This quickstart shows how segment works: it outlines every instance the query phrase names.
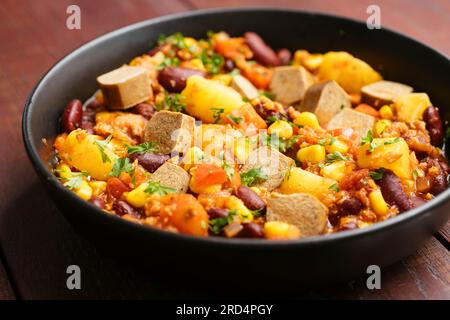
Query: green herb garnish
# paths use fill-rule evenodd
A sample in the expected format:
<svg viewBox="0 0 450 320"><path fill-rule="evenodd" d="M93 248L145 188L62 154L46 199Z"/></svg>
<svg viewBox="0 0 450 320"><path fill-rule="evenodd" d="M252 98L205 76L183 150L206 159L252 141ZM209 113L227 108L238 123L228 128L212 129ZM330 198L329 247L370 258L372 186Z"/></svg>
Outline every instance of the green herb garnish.
<svg viewBox="0 0 450 320"><path fill-rule="evenodd" d="M372 179L377 180L381 180L383 177L384 171L385 173L385 168L380 168L380 169L373 171L372 171L368 174L370 175Z"/></svg>
<svg viewBox="0 0 450 320"><path fill-rule="evenodd" d="M347 161L352 160L344 156L338 151L334 151L333 153L327 154L326 159L326 163L332 163L338 161Z"/></svg>
<svg viewBox="0 0 450 320"><path fill-rule="evenodd" d="M240 175L241 179L241 183L246 186L251 186L258 183L262 182L268 179L268 175L260 168L253 168L245 172Z"/></svg>
<svg viewBox="0 0 450 320"><path fill-rule="evenodd" d="M238 213L234 210L230 210L229 212L228 210L228 214L226 217L220 218L210 219L209 224L209 228L211 232L215 234L219 234L223 231L224 227L228 225L229 223L233 221L234 217Z"/></svg>
<svg viewBox="0 0 450 320"><path fill-rule="evenodd" d="M149 181L148 184L147 188L145 190L146 193L159 195L162 196L166 195L170 193L174 193L177 191L173 188L161 185L159 182L153 181Z"/></svg>
<svg viewBox="0 0 450 320"><path fill-rule="evenodd" d="M264 96L272 100L275 98L274 94L268 91L264 91L264 90L259 93L261 94L259 95Z"/></svg>
<svg viewBox="0 0 450 320"><path fill-rule="evenodd" d="M112 138L112 135L110 135L104 140L98 140L94 141L94 143L99 150L101 154L103 164L104 163L111 162L111 160L107 154L106 155L105 149L108 145Z"/></svg>
<svg viewBox="0 0 450 320"><path fill-rule="evenodd" d="M340 189L337 183L332 184L331 187L330 185L328 189L333 191L338 192L340 191Z"/></svg>
<svg viewBox="0 0 450 320"><path fill-rule="evenodd" d="M158 106L157 104L157 109L160 110L165 109L163 110L168 110L176 112L182 112L185 110L186 106L184 102L183 101L183 96L181 96L181 94L176 93L174 94L170 94L165 97L163 105L159 104Z"/></svg>
<svg viewBox="0 0 450 320"><path fill-rule="evenodd" d="M225 109L223 108L210 108L211 112L212 110L213 112L214 123L216 123L221 119L221 115L223 114Z"/></svg>
<svg viewBox="0 0 450 320"><path fill-rule="evenodd" d="M230 114L226 116L231 122L237 125L238 124L243 121L242 117L237 117Z"/></svg>
<svg viewBox="0 0 450 320"><path fill-rule="evenodd" d="M148 153L153 153L157 151L157 144L154 142L145 142L134 146L126 145L128 154L141 153L145 153L150 152Z"/></svg>
<svg viewBox="0 0 450 320"><path fill-rule="evenodd" d="M134 172L134 169L128 158L117 158L114 163L112 167L111 171L109 175L113 177L117 177L122 173L120 172L125 172L131 174Z"/></svg>
<svg viewBox="0 0 450 320"><path fill-rule="evenodd" d="M330 138L325 138L318 140L318 144L322 146L331 146L336 140L335 136Z"/></svg>
<svg viewBox="0 0 450 320"><path fill-rule="evenodd" d="M200 56L200 58L208 73L212 74L216 74L219 73L222 66L224 62L224 58L220 55L216 53L212 52L208 54L206 50L203 50Z"/></svg>
<svg viewBox="0 0 450 320"><path fill-rule="evenodd" d="M80 187L83 180L83 177L87 177L90 175L85 171L81 171L83 172L71 172L69 173L65 172L63 173L70 176L68 178L59 176L61 180L64 181L63 185L69 189L77 189ZM58 172L60 176L62 172L58 170L55 170L55 172Z"/></svg>
<svg viewBox="0 0 450 320"><path fill-rule="evenodd" d="M227 175L229 181L230 179L230 182L233 178L235 173L234 168L233 168L228 164L225 162L223 164L223 168L225 171Z"/></svg>

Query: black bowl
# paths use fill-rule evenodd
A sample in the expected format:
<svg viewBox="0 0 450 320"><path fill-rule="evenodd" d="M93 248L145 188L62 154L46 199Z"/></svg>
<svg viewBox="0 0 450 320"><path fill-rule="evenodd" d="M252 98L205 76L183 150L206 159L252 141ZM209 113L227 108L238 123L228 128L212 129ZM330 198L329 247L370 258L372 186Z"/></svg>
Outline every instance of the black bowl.
<svg viewBox="0 0 450 320"><path fill-rule="evenodd" d="M119 66L134 57L147 51L161 33L168 34L178 32L195 37L203 37L208 30L223 30L237 36L249 30L257 32L274 48L286 47L293 50L303 48L313 52L323 52L331 50L345 50L364 60L382 72L385 78L412 85L418 91L427 92L445 120L449 119L450 96L447 91L450 84L450 62L448 58L417 41L388 30L369 30L364 23L338 17L280 9L233 9L229 10L211 10L185 13L144 21L99 37L74 51L57 63L37 84L26 103L23 118L23 137L28 155L49 193L64 216L81 232L98 245L108 248L116 255L143 266L150 266L151 271L172 270L175 277L193 280L206 287L210 282L204 276L218 276L221 285L251 277L253 284L260 284L267 288L275 286L293 289L306 286L316 286L344 280L363 274L369 265L386 266L413 252L428 238L447 222L450 216L449 189L426 204L387 221L362 229L292 241L265 241L245 239L199 238L144 227L103 212L89 203L82 200L61 185L51 172L48 162L52 149L42 142L43 137L51 144L58 131L58 120L67 102L73 98L86 99L96 90L96 76Z"/></svg>

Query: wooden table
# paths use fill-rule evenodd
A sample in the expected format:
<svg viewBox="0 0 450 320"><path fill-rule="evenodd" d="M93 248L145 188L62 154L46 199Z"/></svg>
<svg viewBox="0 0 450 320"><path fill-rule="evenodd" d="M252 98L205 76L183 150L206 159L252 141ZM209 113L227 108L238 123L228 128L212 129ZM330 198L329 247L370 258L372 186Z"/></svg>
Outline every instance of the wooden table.
<svg viewBox="0 0 450 320"><path fill-rule="evenodd" d="M60 58L83 43L101 34L134 22L171 13L202 8L228 6L269 6L298 8L308 10L328 12L366 20L366 7L374 2L370 0L353 1L341 0L317 1L300 0L296 1L180 0L163 1L143 0L124 1L116 0L69 0L51 1L3 0L0 6L0 104L2 113L0 119L1 176L0 191L0 242L1 246L0 279L0 299L79 298L156 298L211 297L210 292L194 292L185 288L168 287L135 267L124 265L96 251L95 247L76 234L55 208L40 184L25 154L20 130L23 104L31 89L46 70ZM450 224L428 242L419 251L400 262L383 270L382 277L382 290L370 291L366 289L364 279L359 279L340 286L305 293L300 297L319 298L393 299L450 299L450 256L448 251ZM446 0L425 1L413 0L378 0L382 15L382 24L415 37L449 55L450 51L450 2ZM82 270L82 291L70 291L66 289L66 267L72 264L78 264ZM69 4L77 4L81 7L82 29L69 31L65 28L66 9Z"/></svg>

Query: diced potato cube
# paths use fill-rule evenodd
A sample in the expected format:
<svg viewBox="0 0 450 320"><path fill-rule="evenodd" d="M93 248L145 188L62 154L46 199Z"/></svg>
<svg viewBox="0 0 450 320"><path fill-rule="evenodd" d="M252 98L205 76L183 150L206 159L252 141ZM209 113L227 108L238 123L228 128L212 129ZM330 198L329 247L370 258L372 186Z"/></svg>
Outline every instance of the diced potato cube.
<svg viewBox="0 0 450 320"><path fill-rule="evenodd" d="M84 200L88 201L92 196L92 189L87 182L88 181L83 180L78 188L77 187L74 191L78 196Z"/></svg>
<svg viewBox="0 0 450 320"><path fill-rule="evenodd" d="M398 119L399 121L412 122L416 120L421 120L423 113L428 107L432 105L430 99L426 93L411 93L404 95L400 96L394 100L394 105L397 112Z"/></svg>
<svg viewBox="0 0 450 320"><path fill-rule="evenodd" d="M338 181L342 180L345 176L347 174L351 171L351 168L346 166L346 162L344 161L336 161L322 168L320 174L327 178L329 178Z"/></svg>
<svg viewBox="0 0 450 320"><path fill-rule="evenodd" d="M294 123L298 125L310 127L314 129L319 129L320 127L319 122L315 114L310 112L302 112L294 119Z"/></svg>
<svg viewBox="0 0 450 320"><path fill-rule="evenodd" d="M293 129L291 125L287 122L283 120L277 120L269 126L268 131L269 134L276 134L281 138L283 138L288 139L292 137L293 133Z"/></svg>
<svg viewBox="0 0 450 320"><path fill-rule="evenodd" d="M335 184L337 182L335 180L323 177L302 169L297 167L292 167L290 171L286 175L280 187L280 192L285 194L298 193L305 193L313 195L319 198L319 199L323 197L323 195L329 192L329 187Z"/></svg>
<svg viewBox="0 0 450 320"><path fill-rule="evenodd" d="M357 164L363 168L375 169L384 168L389 169L400 178L407 179L411 179L411 170L408 145L403 138L377 138L372 140L372 152L370 152L370 144L367 143L359 147L357 154Z"/></svg>
<svg viewBox="0 0 450 320"><path fill-rule="evenodd" d="M270 221L265 223L264 228L264 234L267 239L278 240L285 240L298 239L301 235L300 231L297 227L284 222L278 221Z"/></svg>
<svg viewBox="0 0 450 320"><path fill-rule="evenodd" d="M340 152L342 154L347 153L349 149L349 148L348 144L338 139L335 139L330 145L326 145L325 148L328 153Z"/></svg>

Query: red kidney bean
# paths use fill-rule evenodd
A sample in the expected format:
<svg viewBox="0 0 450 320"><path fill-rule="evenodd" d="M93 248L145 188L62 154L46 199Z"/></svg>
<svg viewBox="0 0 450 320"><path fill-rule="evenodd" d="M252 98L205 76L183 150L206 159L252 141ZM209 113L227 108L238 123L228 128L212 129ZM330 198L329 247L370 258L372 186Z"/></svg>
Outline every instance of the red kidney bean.
<svg viewBox="0 0 450 320"><path fill-rule="evenodd" d="M447 176L446 174L440 173L440 174L436 176L433 180L431 185L430 192L431 193L436 196L437 195L441 193L446 189L448 185Z"/></svg>
<svg viewBox="0 0 450 320"><path fill-rule="evenodd" d="M242 225L242 229L238 235L239 237L248 238L264 238L264 234L262 226L256 223L251 222L249 223L243 223Z"/></svg>
<svg viewBox="0 0 450 320"><path fill-rule="evenodd" d="M89 133L92 134L94 133L95 121L95 116L96 112L94 108L87 107L83 113L83 114L81 118L81 125L80 127L85 130Z"/></svg>
<svg viewBox="0 0 450 320"><path fill-rule="evenodd" d="M90 200L88 201L90 202L101 209L104 209L105 205L105 201L99 197L95 196L92 196Z"/></svg>
<svg viewBox="0 0 450 320"><path fill-rule="evenodd" d="M133 161L138 160L138 162L143 168L152 173L157 170L160 166L170 159L169 155L156 154L150 153L142 153L140 154L133 154L129 155L129 158Z"/></svg>
<svg viewBox="0 0 450 320"><path fill-rule="evenodd" d="M61 119L62 130L68 133L76 129L80 126L83 112L82 108L82 104L80 100L76 99L69 102L65 109Z"/></svg>
<svg viewBox="0 0 450 320"><path fill-rule="evenodd" d="M441 169L442 172L447 175L450 173L450 168L447 162L445 161L447 160L439 160L439 165Z"/></svg>
<svg viewBox="0 0 450 320"><path fill-rule="evenodd" d="M117 178L109 178L107 182L107 184L106 191L109 197L109 198L118 199L122 196L123 193L128 191L131 189L124 182Z"/></svg>
<svg viewBox="0 0 450 320"><path fill-rule="evenodd" d="M288 65L289 65L292 58L292 54L290 50L285 48L278 50L277 55L279 60L279 64L283 66Z"/></svg>
<svg viewBox="0 0 450 320"><path fill-rule="evenodd" d="M412 208L412 203L409 197L405 193L402 186L400 178L390 171L386 170L383 174L382 179L376 181L380 187L383 197L388 204L392 205L396 205L400 212L406 211Z"/></svg>
<svg viewBox="0 0 450 320"><path fill-rule="evenodd" d="M442 123L438 110L433 106L429 106L423 114L423 119L426 124L426 129L428 130L430 137L430 141L433 146L442 146L443 142L444 135Z"/></svg>
<svg viewBox="0 0 450 320"><path fill-rule="evenodd" d="M157 111L154 105L152 104L145 103L141 103L130 109L131 112L142 115L144 117L149 120L154 114Z"/></svg>
<svg viewBox="0 0 450 320"><path fill-rule="evenodd" d="M162 45L159 45L155 47L149 51L148 52L147 54L151 56L153 56L160 51L161 51L164 46L164 44L160 44Z"/></svg>
<svg viewBox="0 0 450 320"><path fill-rule="evenodd" d="M412 204L412 205L414 208L421 205L425 203L426 201L420 197L414 195L410 197Z"/></svg>
<svg viewBox="0 0 450 320"><path fill-rule="evenodd" d="M113 204L113 208L118 215L121 216L125 215L126 214L130 215L136 218L140 218L141 217L139 213L136 209L126 202L121 200L118 201Z"/></svg>
<svg viewBox="0 0 450 320"><path fill-rule="evenodd" d="M269 117L273 117L277 119L281 119L282 117L281 113L274 110L270 110L265 108L263 104L264 103L257 103L254 107L255 111L265 120L267 120Z"/></svg>
<svg viewBox="0 0 450 320"><path fill-rule="evenodd" d="M272 48L269 47L259 35L253 32L247 32L243 35L247 44L253 53L255 60L263 65L268 66L278 66L280 63L279 59L277 55Z"/></svg>
<svg viewBox="0 0 450 320"><path fill-rule="evenodd" d="M189 76L196 75L205 76L205 72L199 70L183 68L175 67L167 67L159 72L158 77L158 81L167 91L172 92L181 92L186 86L186 81Z"/></svg>
<svg viewBox="0 0 450 320"><path fill-rule="evenodd" d="M225 218L229 215L227 214L229 214L227 209L212 207L207 210L207 213L210 219Z"/></svg>
<svg viewBox="0 0 450 320"><path fill-rule="evenodd" d="M224 67L225 71L228 71L229 72L236 68L236 66L233 60L229 59L226 59L224 63Z"/></svg>
<svg viewBox="0 0 450 320"><path fill-rule="evenodd" d="M266 205L265 204L263 200L251 189L249 187L243 186L239 186L234 192L234 193L238 198L242 200L246 207L251 210L260 210L264 209Z"/></svg>
<svg viewBox="0 0 450 320"><path fill-rule="evenodd" d="M364 207L360 200L356 198L352 197L346 199L340 204L339 209L339 213L343 215L355 215L359 213Z"/></svg>

